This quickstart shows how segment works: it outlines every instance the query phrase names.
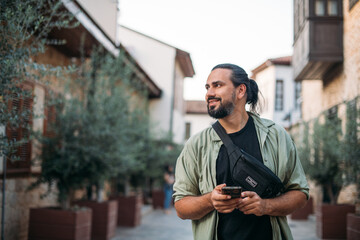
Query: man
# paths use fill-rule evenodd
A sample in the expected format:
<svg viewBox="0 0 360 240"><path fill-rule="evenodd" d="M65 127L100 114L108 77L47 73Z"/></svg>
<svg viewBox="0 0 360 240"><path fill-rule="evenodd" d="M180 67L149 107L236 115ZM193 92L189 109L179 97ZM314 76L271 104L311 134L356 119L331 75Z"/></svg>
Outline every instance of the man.
<svg viewBox="0 0 360 240"><path fill-rule="evenodd" d="M174 190L175 206L178 216L183 219L192 219L194 239L293 239L285 216L304 206L309 196L309 188L295 147L291 139L284 129L270 120L261 119L258 115L252 112L247 112L245 108L246 103L251 104L251 110L255 111L258 100L258 88L256 82L248 77L244 69L232 64L221 64L214 67L209 76L205 86L207 91L205 99L207 103L209 115L217 119L235 144L262 162L280 178L286 189L284 193L272 199L262 199L254 192L246 191L242 192L241 197L232 199L230 196L221 194L221 187L233 185L226 149L216 132L210 127L189 139L178 159L176 165Z"/></svg>

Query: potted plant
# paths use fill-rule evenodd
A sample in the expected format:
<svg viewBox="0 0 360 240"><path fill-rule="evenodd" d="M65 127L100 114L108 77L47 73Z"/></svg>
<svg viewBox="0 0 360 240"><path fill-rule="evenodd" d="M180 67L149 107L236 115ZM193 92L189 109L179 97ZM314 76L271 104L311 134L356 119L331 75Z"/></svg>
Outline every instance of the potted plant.
<svg viewBox="0 0 360 240"><path fill-rule="evenodd" d="M48 79L55 74L52 67L33 61L36 57L43 53L49 42L47 38L50 31L54 28L70 28L78 25L71 13L62 10L63 3L59 1L28 1L3 1L1 27L2 31L1 48L2 60L6 60L2 66L2 79L0 97L1 126L5 126L14 131L20 130L25 133L20 138L12 136L5 136L1 133L1 152L5 154L3 174L5 183L7 159L17 161L22 165L24 161L23 153L13 149L24 149L30 147L30 142L35 145L34 138L32 120L38 117L32 105L34 95L32 89L24 88L29 82L33 85L39 83L46 85ZM78 209L71 211L64 207L62 211L58 211L58 207L48 208L30 209L29 239L55 239L66 239L89 240L91 227L91 209ZM65 199L78 187L82 185L84 179L80 178L65 181L62 177L46 175L50 172L46 168L48 161L44 161L45 176L37 183L48 182L50 191L53 185L60 185L58 199L62 206L68 206ZM26 165L26 176L30 175L30 160ZM67 175L72 175L72 169L64 169ZM15 107L13 103L10 108L8 103L24 102ZM59 224L69 230L65 232L60 230ZM46 222L41 221L43 214L47 215ZM5 204L2 200L4 218ZM61 41L54 39L53 43L60 43ZM2 194L5 196L5 187ZM57 161L60 156L56 156ZM2 222L6 221L3 217Z"/></svg>
<svg viewBox="0 0 360 240"><path fill-rule="evenodd" d="M347 218L347 239L360 239L360 177L360 166L358 162L360 158L360 142L358 136L359 121L360 111L357 106L359 106L359 96L353 100L348 102L346 105L346 129L343 144L343 154L345 162L345 179L347 184L355 184L357 188L357 194L355 202L356 208L355 213L348 213Z"/></svg>
<svg viewBox="0 0 360 240"><path fill-rule="evenodd" d="M135 227L141 223L141 211L143 203L143 197L141 187L143 184L143 173L146 169L145 163L147 156L146 147L149 139L148 134L148 123L146 115L137 110L134 110L129 113L128 126L125 130L127 132L123 135L124 139L124 144L118 149L122 152L120 170L117 176L112 179L113 192L111 199L114 199L118 201L118 225L121 226Z"/></svg>
<svg viewBox="0 0 360 240"><path fill-rule="evenodd" d="M293 139L298 139L300 135L301 141L302 142L298 142L298 150L300 159L305 170L305 172L308 172L308 168L311 150L309 142L309 125L308 123L304 123L300 125L299 126L301 132L302 130L302 135L298 133L296 134L292 134ZM310 214L313 214L313 208L314 204L313 199L314 198L310 197L306 204L304 208L299 209L295 211L290 215L291 219L298 220L306 220Z"/></svg>
<svg viewBox="0 0 360 240"><path fill-rule="evenodd" d="M82 73L78 80L78 84L82 86L80 95L85 97L82 104L83 107L80 119L82 127L80 128L78 133L79 141L77 145L82 153L77 157L83 159L83 173L87 178L87 193L84 199L75 201L74 204L91 208L93 212L92 225L92 239L107 240L114 236L117 224L118 201L112 200L108 200L104 192L103 187L106 181L117 174L121 160L122 153L121 149L124 142L124 128L127 128L126 124L128 116L128 97L123 85L117 85L116 80L121 74L122 68L116 66L120 65L119 60L103 53L103 49L95 49L92 53L91 60L88 65L84 63L82 67ZM112 71L116 68L116 72Z"/></svg>
<svg viewBox="0 0 360 240"><path fill-rule="evenodd" d="M154 209L159 208L164 208L164 201L165 197L164 190L164 180L165 166L169 165L174 166L177 158L181 150L181 146L172 142L170 136L166 136L156 140L152 140L148 156L145 176L148 180L149 184L148 188L150 193L151 193L152 205Z"/></svg>
<svg viewBox="0 0 360 240"><path fill-rule="evenodd" d="M343 158L341 148L341 121L335 115L329 115L324 120L322 125L318 119L313 125L312 144L312 149L309 147L303 147L300 151L307 151L302 155L312 153L306 157L303 156L303 163L305 171L312 180L322 187L323 193L322 203L316 209L317 233L318 237L327 239L342 238L346 238L346 215L350 212L354 212L354 206L345 204L337 204L337 198L344 184L342 176L344 172Z"/></svg>
<svg viewBox="0 0 360 240"><path fill-rule="evenodd" d="M56 183L59 193L59 199L61 203L62 209L69 209L71 201L78 206L85 206L93 210L92 227L91 231L92 239L110 239L115 233L117 214L117 201L104 201L103 186L106 181L119 173L126 160L126 156L130 155L135 150L129 151L127 139L131 137L126 132L135 127L130 125L129 104L131 89L124 78L119 82L125 70L121 66L121 58L116 59L104 53L102 49L94 49L90 60L79 67L77 77L66 82L64 94L58 97L56 115L53 123L49 123L49 130L53 134L46 134L42 141L44 147L42 153L42 170L35 185L46 183L50 185ZM89 193L86 201L75 201L71 197L71 193L77 189L91 188L95 185L95 194Z"/></svg>
<svg viewBox="0 0 360 240"><path fill-rule="evenodd" d="M87 176L83 174L84 159L80 158L81 152L77 145L79 141L78 131L82 122L78 120L81 114L80 105L77 101L73 100L70 102L63 101L57 105L57 111L63 114L57 114L54 124L55 127L48 127L47 130L52 134L44 134L44 138L40 138L43 145L41 156L41 172L37 177L37 181L31 186L33 188L41 184L49 184L49 193L54 189L53 185L55 185L57 190L58 200L60 207L44 208L35 208L30 210L29 229L29 239L37 239L41 238L48 239L54 239L55 237L59 239L90 239L92 210L86 208L81 210L77 208L71 208L71 202L72 194L75 190L83 188L86 184L87 180ZM64 225L68 227L70 231L62 231Z"/></svg>
<svg viewBox="0 0 360 240"><path fill-rule="evenodd" d="M38 117L32 107L33 100L35 102L33 89L34 83L41 83L45 86L54 69L50 66L39 63L33 60L45 51L48 41L48 33L54 28L70 28L79 24L74 23L72 14L62 11L62 1L39 1L27 0L25 1L2 1L1 39L2 79L0 94L0 106L1 118L0 125L2 130L0 134L1 158L4 154L4 165L2 172L5 183L7 170L6 161L17 167L25 164L26 170L20 172L29 176L30 168L30 160L29 147L33 142L33 129L32 120ZM71 239L86 240L90 239L91 215L91 210L85 209L79 209L75 211L66 211L60 212L53 208L30 209L30 216L29 239L52 239L50 232L56 230L57 239ZM6 135L2 133L4 125L9 130L23 133L16 136ZM58 221L70 230L66 233L55 229ZM41 218L42 214L55 214L57 217L47 217L46 225L42 225ZM5 201L2 201L3 207L1 223L5 223ZM66 191L64 187L59 195L59 199L73 186L69 186ZM7 190L3 187L2 194L4 198ZM66 226L64 219L70 220L70 224ZM53 43L62 42L54 39ZM27 87L30 82L31 88ZM17 174L15 170L12 174ZM79 223L78 227L73 227Z"/></svg>

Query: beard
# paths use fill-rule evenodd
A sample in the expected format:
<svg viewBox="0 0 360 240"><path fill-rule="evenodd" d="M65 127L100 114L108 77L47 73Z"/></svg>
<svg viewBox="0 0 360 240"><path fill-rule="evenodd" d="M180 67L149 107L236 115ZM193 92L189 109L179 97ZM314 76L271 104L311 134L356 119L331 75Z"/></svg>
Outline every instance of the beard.
<svg viewBox="0 0 360 240"><path fill-rule="evenodd" d="M220 101L220 105L217 110L216 108L215 110L215 106L209 107L209 104L207 104L208 113L212 118L219 119L223 118L231 114L233 111L235 107L235 102L234 104L235 98L235 90L232 95L232 101L225 101L223 102L221 98L217 98L213 97L208 98L208 100L215 99L221 100Z"/></svg>

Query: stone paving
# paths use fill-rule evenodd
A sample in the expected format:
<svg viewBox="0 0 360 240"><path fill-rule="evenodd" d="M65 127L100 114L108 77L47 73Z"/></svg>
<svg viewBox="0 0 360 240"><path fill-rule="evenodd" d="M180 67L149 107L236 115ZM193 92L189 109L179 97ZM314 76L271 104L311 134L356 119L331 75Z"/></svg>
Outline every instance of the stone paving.
<svg viewBox="0 0 360 240"><path fill-rule="evenodd" d="M314 215L310 215L307 220L292 220L288 217L288 222L292 232L294 239L295 240L319 240L319 239L316 235L316 220Z"/></svg>
<svg viewBox="0 0 360 240"><path fill-rule="evenodd" d="M177 240L193 240L191 224L191 220L182 220L178 218L174 209L172 209L171 213L167 215L161 210L152 210L150 206L145 206L143 210L143 215L141 225L134 228L124 227L117 227L116 236L110 240L170 240L168 239ZM315 226L315 220L314 216L310 216L308 220L291 220L289 217L289 224L295 240L317 240Z"/></svg>

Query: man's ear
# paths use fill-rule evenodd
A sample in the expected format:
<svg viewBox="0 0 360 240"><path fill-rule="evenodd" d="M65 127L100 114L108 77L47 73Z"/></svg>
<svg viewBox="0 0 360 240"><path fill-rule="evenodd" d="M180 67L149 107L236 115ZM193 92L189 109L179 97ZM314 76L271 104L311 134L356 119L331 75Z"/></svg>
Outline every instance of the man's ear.
<svg viewBox="0 0 360 240"><path fill-rule="evenodd" d="M240 84L237 88L237 97L238 99L242 99L246 94L246 89L247 89L245 84Z"/></svg>

